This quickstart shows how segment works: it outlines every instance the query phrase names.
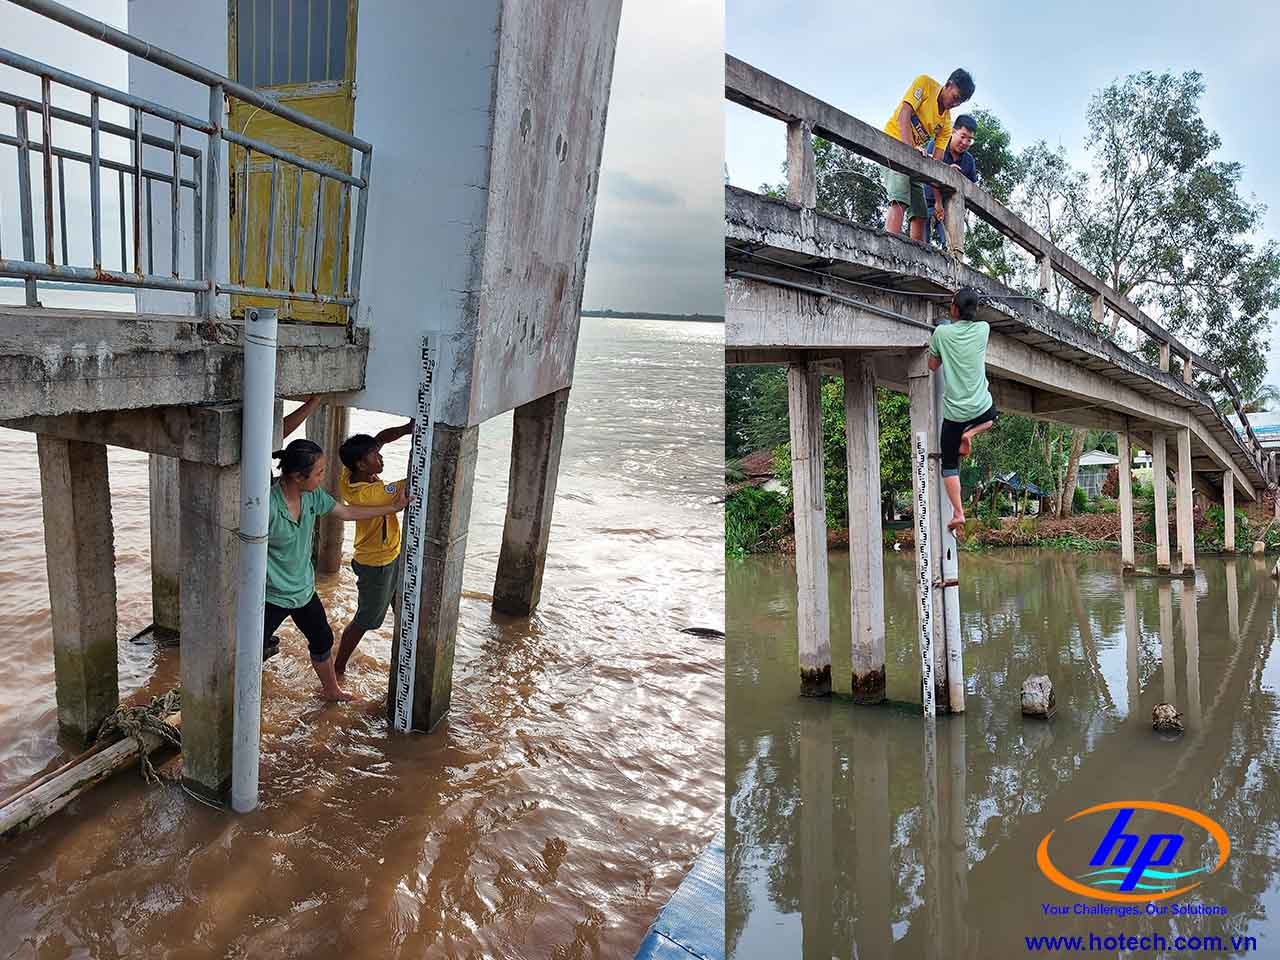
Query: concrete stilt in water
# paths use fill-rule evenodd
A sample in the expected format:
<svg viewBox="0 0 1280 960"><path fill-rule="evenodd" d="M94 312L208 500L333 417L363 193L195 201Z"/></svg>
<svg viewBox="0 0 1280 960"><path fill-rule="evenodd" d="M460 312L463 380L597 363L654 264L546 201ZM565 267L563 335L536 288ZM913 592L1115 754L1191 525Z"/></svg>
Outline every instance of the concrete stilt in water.
<svg viewBox="0 0 1280 960"><path fill-rule="evenodd" d="M1158 574L1167 575L1170 571L1170 551L1168 529L1167 488L1168 483L1166 437L1162 431L1152 431L1152 467L1156 544L1156 568Z"/></svg>
<svg viewBox="0 0 1280 960"><path fill-rule="evenodd" d="M1176 509L1179 551L1183 576L1193 576L1195 567L1194 526L1191 449L1191 436L1189 428L1181 428L1177 434L1178 461L1177 471Z"/></svg>
<svg viewBox="0 0 1280 960"><path fill-rule="evenodd" d="M178 459L152 453L149 458L150 539L151 557L152 609L153 627L163 637L177 636L179 629L180 526Z"/></svg>
<svg viewBox="0 0 1280 960"><path fill-rule="evenodd" d="M849 509L852 651L851 689L854 702L866 704L881 703L885 698L885 652L882 531L881 527L879 433L874 374L870 358L864 355L844 360L844 394L845 398Z"/></svg>
<svg viewBox="0 0 1280 960"><path fill-rule="evenodd" d="M1199 729L1202 717L1201 710L1197 597L1195 579L1188 579L1181 584L1181 591L1179 600L1183 627L1186 659L1186 706L1189 721L1195 729Z"/></svg>
<svg viewBox="0 0 1280 960"><path fill-rule="evenodd" d="M507 509L495 584L493 606L496 611L515 616L529 616L538 605L551 526L569 392L567 388L515 408Z"/></svg>
<svg viewBox="0 0 1280 960"><path fill-rule="evenodd" d="M433 430L422 576L419 605L415 672L411 729L430 731L447 712L451 697L452 674L462 580L477 453L478 427L461 428L436 423ZM399 659L399 606L397 602L395 635L389 679L388 712L392 711Z"/></svg>
<svg viewBox="0 0 1280 960"><path fill-rule="evenodd" d="M1117 434L1119 487L1119 507L1122 569L1124 574L1132 574L1135 570L1134 526L1132 484L1132 455L1129 432L1127 428Z"/></svg>
<svg viewBox="0 0 1280 960"><path fill-rule="evenodd" d="M798 643L802 696L826 696L831 691L831 652L828 609L828 574L819 367L814 363L796 363L788 367L789 406L792 464L792 484L796 537L797 605Z"/></svg>
<svg viewBox="0 0 1280 960"><path fill-rule="evenodd" d="M194 792L220 802L230 782L233 732L235 631L240 570L238 525L239 521L240 466L222 467L183 461L179 466L183 531L180 604L182 641L181 680L183 691L183 782Z"/></svg>
<svg viewBox="0 0 1280 960"><path fill-rule="evenodd" d="M105 445L60 439L40 433L37 437L54 659L58 723L61 731L76 742L93 738L102 722L118 705L116 586L114 570L114 544L106 449Z"/></svg>
<svg viewBox="0 0 1280 960"><path fill-rule="evenodd" d="M890 858L893 822L889 802L889 781L886 738L883 731L869 727L867 723L855 723L852 728L853 822L855 852L854 887L858 894L858 906L853 919L854 938L858 949L852 955L862 957L888 957L891 952L893 915L892 910L893 877Z"/></svg>
<svg viewBox="0 0 1280 960"><path fill-rule="evenodd" d="M926 462L924 475L915 469L913 452L913 502L916 506L916 535L917 581L922 576L919 525L921 497L927 497L925 513L929 516L928 534L929 604L934 710L945 712L949 706L949 691L947 681L946 643L942 591L932 589L932 582L941 569L938 524L935 490L936 470L930 461ZM939 450L939 413L935 405L935 393L930 373L926 365L926 351L921 350L908 379L911 430L913 441L921 433L925 434L928 454L932 455Z"/></svg>
<svg viewBox="0 0 1280 960"><path fill-rule="evenodd" d="M800 795L804 813L800 820L802 957L827 959L833 955L834 906L832 893L835 888L835 853L832 842L833 776L835 761L832 748L831 712L826 705L810 703L804 712L800 726L799 759Z"/></svg>
<svg viewBox="0 0 1280 960"><path fill-rule="evenodd" d="M1234 553L1236 549L1234 505L1234 481L1233 472L1229 469L1224 471L1223 477L1224 541L1224 550L1229 553Z"/></svg>
<svg viewBox="0 0 1280 960"><path fill-rule="evenodd" d="M306 421L306 437L324 448L327 459L323 488L336 498L338 497L338 482L342 465L338 453L341 444L348 437L349 408L337 404L321 403ZM344 523L330 514L317 519L315 535L315 560L317 573L328 574L336 573L341 568Z"/></svg>

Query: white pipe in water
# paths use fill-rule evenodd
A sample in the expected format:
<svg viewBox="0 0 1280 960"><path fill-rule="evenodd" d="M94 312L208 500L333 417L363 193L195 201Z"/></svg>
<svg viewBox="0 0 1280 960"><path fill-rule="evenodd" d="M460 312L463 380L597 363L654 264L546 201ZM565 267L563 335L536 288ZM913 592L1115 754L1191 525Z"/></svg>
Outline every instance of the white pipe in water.
<svg viewBox="0 0 1280 960"><path fill-rule="evenodd" d="M258 803L262 664L264 616L277 335L277 309L248 309L245 315L241 475L240 560L235 667L235 693L231 804L237 813L254 811Z"/></svg>

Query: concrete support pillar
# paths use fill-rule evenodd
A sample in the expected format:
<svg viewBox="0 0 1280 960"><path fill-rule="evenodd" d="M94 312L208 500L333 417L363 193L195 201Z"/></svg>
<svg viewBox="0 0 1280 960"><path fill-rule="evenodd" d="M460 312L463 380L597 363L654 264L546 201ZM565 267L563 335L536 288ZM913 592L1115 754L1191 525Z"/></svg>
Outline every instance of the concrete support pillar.
<svg viewBox="0 0 1280 960"><path fill-rule="evenodd" d="M1189 428L1180 428L1177 434L1178 459L1177 470L1176 511L1179 550L1183 576L1192 576L1195 566L1193 494L1192 480L1191 437Z"/></svg>
<svg viewBox="0 0 1280 960"><path fill-rule="evenodd" d="M1155 531L1156 535L1156 565L1158 574L1168 575L1170 569L1170 551L1168 529L1167 488L1168 482L1166 437L1162 431L1152 431L1152 465Z"/></svg>
<svg viewBox="0 0 1280 960"><path fill-rule="evenodd" d="M53 637L58 724L61 731L74 740L83 741L94 737L104 718L118 706L117 629L113 531L105 445L64 440L41 434L37 438L52 633Z"/></svg>
<svg viewBox="0 0 1280 960"><path fill-rule="evenodd" d="M1125 574L1132 574L1135 569L1134 524L1132 486L1132 453L1130 435L1127 429L1117 433L1119 489L1120 510L1119 508L1121 543L1122 569Z"/></svg>
<svg viewBox="0 0 1280 960"><path fill-rule="evenodd" d="M240 466L222 467L183 461L179 465L182 519L180 616L182 640L181 667L183 730L183 778L186 785L200 795L220 801L230 783L233 730L236 615L239 578L239 520Z"/></svg>
<svg viewBox="0 0 1280 960"><path fill-rule="evenodd" d="M447 712L451 697L452 672L478 444L478 427L460 428L438 423L434 426L426 516L426 527L419 607L413 704L411 727L419 731L430 731ZM396 628L388 690L395 691L399 658L399 605L396 607ZM389 692L388 710L394 701Z"/></svg>
<svg viewBox="0 0 1280 960"><path fill-rule="evenodd" d="M831 651L829 627L828 576L822 424L820 397L821 382L818 363L793 363L788 368L789 412L792 466L792 485L796 538L798 652L802 696L827 696L831 689Z"/></svg>
<svg viewBox="0 0 1280 960"><path fill-rule="evenodd" d="M1223 472L1224 545L1224 550L1229 553L1234 553L1236 549L1234 505L1234 479L1232 471L1228 469Z"/></svg>
<svg viewBox="0 0 1280 960"><path fill-rule="evenodd" d="M497 612L517 616L529 616L538 605L552 519L569 393L566 388L519 407L514 411L513 434L506 518L495 583L493 607Z"/></svg>
<svg viewBox="0 0 1280 960"><path fill-rule="evenodd" d="M178 459L151 453L149 460L150 540L153 625L158 634L171 636L179 633L180 513L179 504L179 478Z"/></svg>
<svg viewBox="0 0 1280 960"><path fill-rule="evenodd" d="M856 703L874 704L885 700L885 646L883 552L880 504L881 499L878 416L874 370L870 356L864 354L844 360L844 396L845 400L849 514L852 650L852 696Z"/></svg>
<svg viewBox="0 0 1280 960"><path fill-rule="evenodd" d="M919 432L926 432L928 439L929 473L936 483L938 477L935 458L939 452L941 411L935 406L935 393L930 372L925 365L925 353L923 349L908 379L909 410L912 437ZM935 705L938 712L947 712L950 708L947 668L943 589L934 589L932 610ZM930 564L934 580L938 579L942 569L941 554L941 511L937 509L940 496L945 499L945 491L938 490L930 503ZM921 495L920 483L913 470L913 502L918 503Z"/></svg>
<svg viewBox="0 0 1280 960"><path fill-rule="evenodd" d="M347 407L323 402L306 421L306 437L323 448L327 456L327 466L322 487L338 500L338 482L342 464L337 452L348 435L349 411ZM344 522L331 515L317 519L315 541L315 561L317 573L328 574L336 573L341 568Z"/></svg>
<svg viewBox="0 0 1280 960"><path fill-rule="evenodd" d="M280 450L283 446L283 401L277 398L274 403L272 441L272 450Z"/></svg>

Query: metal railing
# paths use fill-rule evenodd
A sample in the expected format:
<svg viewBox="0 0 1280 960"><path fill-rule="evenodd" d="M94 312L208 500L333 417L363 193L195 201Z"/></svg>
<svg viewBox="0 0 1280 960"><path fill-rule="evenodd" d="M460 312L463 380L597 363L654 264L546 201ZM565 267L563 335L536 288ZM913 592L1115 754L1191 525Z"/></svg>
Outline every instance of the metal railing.
<svg viewBox="0 0 1280 960"><path fill-rule="evenodd" d="M22 257L15 260L0 249L0 275L25 279L27 305L38 306L37 282L48 280L194 293L198 314L213 319L218 295L227 294L345 306L350 327L358 301L373 146L241 84L50 0L8 0L13 3L208 87L210 112L204 119L92 81L1 48L0 64L40 78L40 101L0 91L0 102L15 111L15 136L0 133L0 144L16 148ZM358 176L228 128L224 122L230 99L237 99L359 153ZM68 240L66 163L88 166L91 210L92 264L72 264ZM227 236L228 270L233 249L237 253L235 277L219 279L223 224L220 201L228 182L223 169L223 141L238 148L238 237ZM103 170L117 174L120 269L110 269L103 261ZM154 186L168 185L169 271L156 272L153 237ZM250 173L269 164L268 224L264 235L251 230ZM89 128L89 152L53 144L53 120ZM35 193L30 169L33 154L41 159L44 257L36 255ZM88 115L52 105L54 84L90 95ZM127 142L131 158L128 163L103 156L103 136ZM127 126L100 119L102 100L127 108L131 121ZM309 177L316 181L310 230L303 232L303 186ZM294 180L292 230L277 213L288 179ZM190 260L185 265L180 234L184 211L189 211L192 237ZM322 289L319 263L332 250L333 262L329 284ZM246 281L246 264L262 265L262 284ZM163 169L145 163L147 147L163 152ZM298 276L298 262L310 249L310 276ZM345 220L354 211L354 235L348 245ZM203 149L197 148L183 131L204 136ZM32 117L39 119L40 140L31 138ZM190 190L190 204L183 204L183 190ZM168 136L154 132L163 123ZM59 218L55 229L55 190Z"/></svg>
<svg viewBox="0 0 1280 960"><path fill-rule="evenodd" d="M1243 436L1233 429L1258 472L1267 474L1269 460L1244 411L1238 388L1224 370L1193 352L1127 298L1085 268L985 190L945 164L926 159L911 148L870 125L726 53L725 99L787 124L787 199L808 209L816 208L816 170L811 138L816 135L868 159L933 186L946 204L947 245L953 253L963 250L965 213L969 209L1038 262L1041 293L1047 293L1054 272L1091 297L1094 322L1100 322L1106 307L1159 345L1161 373L1169 373L1171 353L1183 358L1183 382L1191 386L1194 369L1209 374L1230 401L1243 427Z"/></svg>

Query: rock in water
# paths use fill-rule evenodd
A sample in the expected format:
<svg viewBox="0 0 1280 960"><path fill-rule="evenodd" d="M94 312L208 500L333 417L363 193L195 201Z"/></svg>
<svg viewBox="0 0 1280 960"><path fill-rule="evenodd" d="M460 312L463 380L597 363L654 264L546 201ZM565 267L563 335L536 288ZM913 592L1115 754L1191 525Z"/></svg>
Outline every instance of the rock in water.
<svg viewBox="0 0 1280 960"><path fill-rule="evenodd" d="M1168 703L1159 703L1153 708L1152 719L1152 725L1154 730L1162 732L1170 732L1181 733L1184 728L1181 715L1174 706Z"/></svg>
<svg viewBox="0 0 1280 960"><path fill-rule="evenodd" d="M1056 711L1056 703L1052 683L1047 675L1031 675L1024 680L1022 691L1022 715L1038 717L1046 719L1051 718Z"/></svg>

